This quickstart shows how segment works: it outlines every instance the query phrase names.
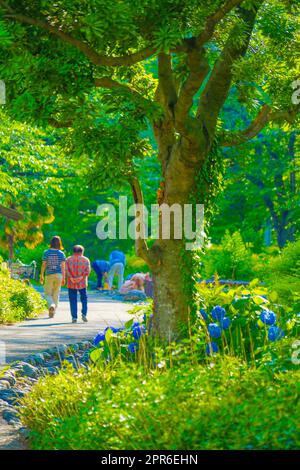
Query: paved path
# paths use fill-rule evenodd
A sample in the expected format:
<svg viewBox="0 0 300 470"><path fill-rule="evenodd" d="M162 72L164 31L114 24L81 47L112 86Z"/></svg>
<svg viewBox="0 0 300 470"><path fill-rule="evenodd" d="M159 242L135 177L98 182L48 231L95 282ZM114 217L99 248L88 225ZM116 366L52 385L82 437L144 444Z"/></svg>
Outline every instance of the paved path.
<svg viewBox="0 0 300 470"><path fill-rule="evenodd" d="M59 344L69 344L93 338L98 331L108 326L118 326L133 317L126 312L132 308L131 304L114 301L96 292L89 294L89 302L88 323L82 323L80 315L77 324L72 324L68 305L67 292L63 291L61 295L61 301L56 315L53 319L49 319L47 314L41 316L37 318L28 320L21 323L9 326L0 326L0 340L5 342L6 356L6 362L9 363L15 360L19 360L29 355L34 352L41 351Z"/></svg>

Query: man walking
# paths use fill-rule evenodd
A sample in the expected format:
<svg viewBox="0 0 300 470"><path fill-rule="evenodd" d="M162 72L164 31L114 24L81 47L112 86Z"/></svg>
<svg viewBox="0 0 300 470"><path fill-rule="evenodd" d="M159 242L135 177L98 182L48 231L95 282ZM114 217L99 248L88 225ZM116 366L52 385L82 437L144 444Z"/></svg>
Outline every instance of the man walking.
<svg viewBox="0 0 300 470"><path fill-rule="evenodd" d="M124 281L124 271L126 262L126 258L124 253L120 251L116 250L115 250L111 252L109 260L110 262L110 269L108 275L108 282L109 290L113 289L112 288L114 277L116 275L118 275L118 290L120 291Z"/></svg>
<svg viewBox="0 0 300 470"><path fill-rule="evenodd" d="M78 293L79 291L82 307L82 318L83 322L87 322L87 287L88 277L90 273L90 262L88 258L84 256L84 248L80 245L75 245L73 248L73 255L67 258L66 263L67 282L70 306L72 318L72 323L77 323L77 301Z"/></svg>

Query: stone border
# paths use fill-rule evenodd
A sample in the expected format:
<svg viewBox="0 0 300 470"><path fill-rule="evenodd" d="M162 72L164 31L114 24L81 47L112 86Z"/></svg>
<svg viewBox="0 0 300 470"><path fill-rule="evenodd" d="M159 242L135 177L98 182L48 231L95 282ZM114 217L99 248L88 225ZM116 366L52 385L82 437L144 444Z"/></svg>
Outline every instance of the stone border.
<svg viewBox="0 0 300 470"><path fill-rule="evenodd" d="M93 346L92 341L83 341L75 344L62 344L42 352L31 355L20 361L15 361L11 364L0 374L0 417L8 424L12 426L16 434L18 434L21 440L27 439L29 434L28 429L22 425L18 410L20 404L19 400L30 391L31 387L43 376L58 374L63 361L68 361L74 368L85 367L89 359L89 351Z"/></svg>

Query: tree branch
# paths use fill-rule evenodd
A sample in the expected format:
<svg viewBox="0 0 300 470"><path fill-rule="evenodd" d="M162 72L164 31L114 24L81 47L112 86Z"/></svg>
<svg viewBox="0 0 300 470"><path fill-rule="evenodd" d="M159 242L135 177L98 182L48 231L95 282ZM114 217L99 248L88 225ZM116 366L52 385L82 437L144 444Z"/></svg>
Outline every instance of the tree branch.
<svg viewBox="0 0 300 470"><path fill-rule="evenodd" d="M188 77L183 85L179 94L179 97L175 109L176 121L182 123L185 119L189 111L193 104L193 98L196 93L199 89L209 71L209 66L208 61L204 54L205 54L204 49L200 52L196 47L188 53L187 58L187 64L189 68L190 72Z"/></svg>
<svg viewBox="0 0 300 470"><path fill-rule="evenodd" d="M94 83L96 87L100 87L112 89L118 89L126 93L128 93L137 100L144 105L148 105L152 102L151 101L144 97L136 90L130 87L129 85L121 83L109 77L103 77L99 78L96 78Z"/></svg>
<svg viewBox="0 0 300 470"><path fill-rule="evenodd" d="M172 67L171 58L171 54L162 53L158 53L158 66L159 88L159 94L163 105L167 111L173 119L174 113L174 107L177 101L177 94L174 82Z"/></svg>
<svg viewBox="0 0 300 470"><path fill-rule="evenodd" d="M214 13L207 18L206 24L203 31L200 35L195 38L195 41L197 48L201 48L212 36L214 32L216 27L227 14L242 3L245 0L227 0L225 4Z"/></svg>
<svg viewBox="0 0 300 470"><path fill-rule="evenodd" d="M265 127L269 122L286 121L292 123L300 110L300 106L294 106L291 110L287 111L275 111L268 105L263 105L259 111L257 115L250 125L245 130L234 132L227 131L223 131L221 134L220 146L229 147L240 145L250 140L259 134Z"/></svg>
<svg viewBox="0 0 300 470"><path fill-rule="evenodd" d="M159 260L157 256L157 251L155 256L151 249L149 249L145 238L141 237L136 237L135 243L135 247L136 255L142 258L147 263L151 270L156 270L159 264ZM137 212L139 212L139 219L142 220L144 219L143 206L144 208L144 202L142 190L139 182L137 178L133 177L130 181L133 196L135 204L138 205L138 209L136 211L136 218L137 216ZM142 231L140 229L140 234Z"/></svg>
<svg viewBox="0 0 300 470"><path fill-rule="evenodd" d="M146 47L134 53L118 57L115 57L99 54L94 50L85 42L74 37L66 33L45 21L38 19L29 17L25 15L15 12L2 1L0 1L0 5L9 12L2 17L22 23L38 27L49 32L58 37L63 41L75 47L79 50L96 66L109 66L113 67L122 66L131 66L148 58L155 54L156 50L154 47Z"/></svg>
<svg viewBox="0 0 300 470"><path fill-rule="evenodd" d="M236 44L232 39L232 33L224 47L219 59L215 63L213 70L200 99L197 113L197 117L202 120L211 139L212 138L220 111L227 97L231 85L233 66L238 59L244 56L248 48L258 9L263 0L259 0L255 10L247 10L240 8L239 13L240 18L244 21L245 27L245 38L242 44Z"/></svg>
<svg viewBox="0 0 300 470"><path fill-rule="evenodd" d="M13 209L9 208L8 208L0 204L0 215L7 217L8 219L15 220L20 220L24 218L23 214Z"/></svg>

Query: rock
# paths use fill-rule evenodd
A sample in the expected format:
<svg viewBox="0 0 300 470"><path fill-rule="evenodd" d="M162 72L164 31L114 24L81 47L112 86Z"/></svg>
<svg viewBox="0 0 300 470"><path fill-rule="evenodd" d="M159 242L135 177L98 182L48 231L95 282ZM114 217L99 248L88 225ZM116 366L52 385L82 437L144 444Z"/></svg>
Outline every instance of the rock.
<svg viewBox="0 0 300 470"><path fill-rule="evenodd" d="M36 361L34 357L35 356L30 356L26 358L26 363L27 363L34 366L36 365Z"/></svg>
<svg viewBox="0 0 300 470"><path fill-rule="evenodd" d="M31 378L35 378L39 375L39 371L38 368L30 364L24 362L20 364L19 373L20 371L21 375Z"/></svg>
<svg viewBox="0 0 300 470"><path fill-rule="evenodd" d="M53 367L47 367L45 373L45 375L50 374L48 375L53 375L57 373L58 372L57 368Z"/></svg>
<svg viewBox="0 0 300 470"><path fill-rule="evenodd" d="M16 405L18 400L19 399L25 395L25 392L22 391L17 389L11 388L7 390L0 391L0 399L6 402L10 405Z"/></svg>
<svg viewBox="0 0 300 470"><path fill-rule="evenodd" d="M10 388L11 387L10 383L6 380L2 379L0 382L0 391L6 389Z"/></svg>
<svg viewBox="0 0 300 470"><path fill-rule="evenodd" d="M25 427L21 427L18 431L22 436L24 439L28 439L29 437L30 431Z"/></svg>
<svg viewBox="0 0 300 470"><path fill-rule="evenodd" d="M47 364L47 368L48 366L53 367L60 367L61 363L59 360L54 360L56 361L52 361Z"/></svg>
<svg viewBox="0 0 300 470"><path fill-rule="evenodd" d="M36 365L43 365L45 361L44 356L42 353L38 353L31 357L35 360Z"/></svg>
<svg viewBox="0 0 300 470"><path fill-rule="evenodd" d="M5 409L9 408L13 409L13 406L8 404L7 402L2 399L0 399L0 409Z"/></svg>
<svg viewBox="0 0 300 470"><path fill-rule="evenodd" d="M11 372L7 372L2 376L0 378L0 384L4 381L9 382L10 386L14 386L16 382L16 380L14 375L15 374Z"/></svg>
<svg viewBox="0 0 300 470"><path fill-rule="evenodd" d="M43 353L44 359L46 361L50 360L52 356L51 355L50 353L46 352Z"/></svg>
<svg viewBox="0 0 300 470"><path fill-rule="evenodd" d="M17 411L9 409L7 409L2 412L2 415L5 421L6 421L10 424L16 424L20 422L20 419Z"/></svg>
<svg viewBox="0 0 300 470"><path fill-rule="evenodd" d="M81 363L85 363L89 361L90 360L90 356L88 351L86 351L80 359L79 359Z"/></svg>
<svg viewBox="0 0 300 470"><path fill-rule="evenodd" d="M79 349L84 350L89 349L93 347L93 344L89 341L83 341L83 342L78 343Z"/></svg>
<svg viewBox="0 0 300 470"><path fill-rule="evenodd" d="M56 352L58 352L60 356L64 355L66 354L68 350L68 346L64 344L60 345L56 347Z"/></svg>

